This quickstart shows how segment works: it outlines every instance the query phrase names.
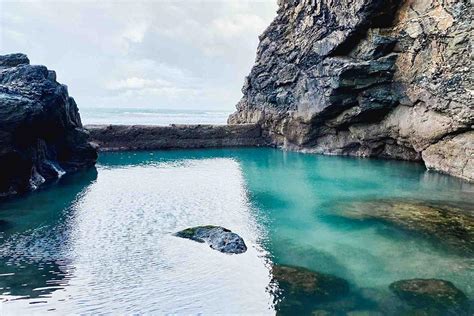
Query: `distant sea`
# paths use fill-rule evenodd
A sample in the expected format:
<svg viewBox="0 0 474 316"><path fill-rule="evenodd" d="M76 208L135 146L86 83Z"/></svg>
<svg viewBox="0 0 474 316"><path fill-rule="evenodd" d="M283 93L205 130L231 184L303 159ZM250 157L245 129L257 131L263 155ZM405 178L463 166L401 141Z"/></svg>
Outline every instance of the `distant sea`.
<svg viewBox="0 0 474 316"><path fill-rule="evenodd" d="M219 125L226 124L227 118L233 111L218 111L196 110L172 110L148 108L84 108L80 108L80 113L83 124L118 124L129 125L133 124L138 125L162 125L164 126L172 124L214 124Z"/></svg>

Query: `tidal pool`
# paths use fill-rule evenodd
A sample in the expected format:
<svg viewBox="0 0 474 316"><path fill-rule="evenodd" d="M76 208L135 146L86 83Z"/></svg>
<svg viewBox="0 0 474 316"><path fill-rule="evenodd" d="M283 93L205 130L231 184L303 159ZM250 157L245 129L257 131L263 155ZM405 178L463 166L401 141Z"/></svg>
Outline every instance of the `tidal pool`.
<svg viewBox="0 0 474 316"><path fill-rule="evenodd" d="M474 217L474 185L448 176L426 171L422 165L407 162L332 157L256 148L252 149L232 149L102 153L96 169L66 177L46 189L0 203L0 314L161 313L248 313L273 314L277 311L302 314L363 312L402 313L409 308L389 290L389 285L397 280L419 278L436 278L450 281L467 296L472 305L474 297L474 260L471 235L451 229L452 225L436 224L436 236L420 227L404 226L390 219L370 216L372 210L402 203L449 206L462 213L459 222ZM296 266L346 280L350 291L338 298L320 302L281 291L280 284L272 279L274 265ZM185 228L201 225L216 225L226 227L244 238L248 248L244 254L229 255L210 249L207 245L176 237L172 234ZM355 209L364 211L364 216L352 216ZM451 213L441 213L449 221Z"/></svg>

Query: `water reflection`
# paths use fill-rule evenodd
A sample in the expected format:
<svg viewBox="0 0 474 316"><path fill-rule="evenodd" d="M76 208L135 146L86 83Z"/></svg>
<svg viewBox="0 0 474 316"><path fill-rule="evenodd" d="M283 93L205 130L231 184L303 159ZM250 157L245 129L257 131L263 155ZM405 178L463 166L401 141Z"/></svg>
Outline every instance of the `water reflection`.
<svg viewBox="0 0 474 316"><path fill-rule="evenodd" d="M424 278L440 278L452 282L472 300L474 296L473 256L454 254L427 239L411 233L387 221L368 218L362 220L340 216L340 208L353 210L355 202L365 202L359 209L374 209L367 202L394 200L405 201L440 202L467 211L473 203L473 185L444 175L426 172L422 165L392 161L328 157L266 149L224 149L219 150L107 153L100 157L97 178L61 185L14 203L0 205L2 266L8 273L3 280L13 285L3 285L8 295L37 295L35 299L21 300L5 303L3 309L10 313L41 312L51 309L60 314L75 313L267 313L333 315L356 313L397 315L413 310L389 289L389 284L403 279ZM307 278L281 276L275 281L275 265L303 268L319 275L330 275L347 281L350 289L331 299L315 300L306 294L302 295L288 282ZM199 225L216 225L228 228L243 237L249 249L245 254L229 256L212 250L205 245L171 236L176 231ZM41 291L23 291L22 284L29 279ZM17 275L20 265L25 265L24 277ZM41 261L44 270L34 271ZM63 288L46 288L51 285Z"/></svg>
<svg viewBox="0 0 474 316"><path fill-rule="evenodd" d="M99 177L72 203L67 222L67 239L62 250L74 269L66 287L55 292L42 304L23 306L20 301L5 305L6 311L44 311L53 307L57 313L91 313L101 311L120 313L149 312L154 313L174 312L179 313L199 312L210 313L238 311L253 313L270 312L271 296L265 289L269 282L266 254L260 243L265 237L249 203L245 184L239 163L233 158L185 159L175 160L170 159L144 160L133 165L115 160L113 169L110 164L99 165ZM243 237L248 247L247 253L236 255L226 255L212 250L201 244L175 237L171 234L184 228L200 225L217 225L226 227Z"/></svg>
<svg viewBox="0 0 474 316"><path fill-rule="evenodd" d="M74 200L86 191L88 186L97 178L97 172L94 168L87 171L67 176L46 190L37 191L16 199L11 199L0 205L0 214L2 221L0 228L0 298L7 300L22 298L47 298L51 293L67 284L71 274L71 269L67 255L67 251L70 238L70 228L68 224L68 219L71 215Z"/></svg>

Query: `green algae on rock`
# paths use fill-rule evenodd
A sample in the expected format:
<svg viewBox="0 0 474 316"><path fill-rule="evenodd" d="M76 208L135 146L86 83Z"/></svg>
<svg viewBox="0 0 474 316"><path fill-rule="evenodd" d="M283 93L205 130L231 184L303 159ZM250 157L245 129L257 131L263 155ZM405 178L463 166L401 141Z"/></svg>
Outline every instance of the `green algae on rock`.
<svg viewBox="0 0 474 316"><path fill-rule="evenodd" d="M335 301L349 294L349 284L346 280L333 275L317 272L301 267L282 265L274 265L272 268L272 278L271 285L274 286L275 302L275 307L279 314L293 314L296 312L300 314L305 314L313 310L322 309L321 303Z"/></svg>
<svg viewBox="0 0 474 316"><path fill-rule="evenodd" d="M274 265L272 269L273 279L290 294L299 294L312 296L316 299L323 300L329 300L348 293L349 291L349 285L347 281L341 278L328 274L321 273L300 267L280 265Z"/></svg>
<svg viewBox="0 0 474 316"><path fill-rule="evenodd" d="M432 240L434 240L451 252L467 256L474 255L474 213L470 206L455 206L446 203L413 201L389 200L373 200L371 201L359 201L337 204L336 209L337 215L348 218L362 220L378 220L408 231L417 233Z"/></svg>
<svg viewBox="0 0 474 316"><path fill-rule="evenodd" d="M219 226L207 225L205 226L199 226L185 229L174 234L175 236L188 239L202 243L207 242L211 248L224 253L235 254L244 253L247 249L244 240L240 236L225 228Z"/></svg>
<svg viewBox="0 0 474 316"><path fill-rule="evenodd" d="M431 314L446 313L453 313L458 315L463 314L467 314L467 312L463 312L467 309L468 300L465 294L460 290L454 286L454 284L448 281L437 279L412 279L408 280L402 280L392 283L389 287L398 297L409 305L418 308L428 308Z"/></svg>

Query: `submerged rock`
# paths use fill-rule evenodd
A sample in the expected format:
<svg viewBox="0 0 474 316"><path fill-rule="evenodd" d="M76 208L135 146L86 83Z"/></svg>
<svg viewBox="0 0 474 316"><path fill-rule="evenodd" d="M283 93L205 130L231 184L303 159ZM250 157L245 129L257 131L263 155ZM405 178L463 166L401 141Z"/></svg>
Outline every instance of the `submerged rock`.
<svg viewBox="0 0 474 316"><path fill-rule="evenodd" d="M452 310L452 312L460 313L467 312L468 304L468 300L465 294L448 281L437 279L411 279L409 280L401 280L390 284L389 288L402 300L411 306L418 308L427 309L433 312L436 310Z"/></svg>
<svg viewBox="0 0 474 316"><path fill-rule="evenodd" d="M291 296L295 295L310 296L313 300L321 301L334 299L349 292L349 285L347 281L341 278L328 274L312 271L306 268L281 265L274 265L272 269L272 281L278 284L278 285L285 293L283 294Z"/></svg>
<svg viewBox="0 0 474 316"><path fill-rule="evenodd" d="M185 229L176 233L175 236L193 240L202 243L207 242L211 248L224 253L234 254L238 254L246 252L247 248L244 241L240 236L225 228L218 226L206 225L208 226L199 226Z"/></svg>
<svg viewBox="0 0 474 316"><path fill-rule="evenodd" d="M77 106L73 98L68 95L67 87L56 81L56 73L43 66L29 64L28 58L22 54L0 55L0 197L19 193L35 189L46 182L57 179L66 173L93 166L97 158L97 152L95 146L88 142L89 134L83 129Z"/></svg>
<svg viewBox="0 0 474 316"><path fill-rule="evenodd" d="M349 218L363 220L368 219L379 220L405 230L420 234L432 240L443 246L448 250L459 254L469 256L474 254L474 210L468 206L461 208L452 205L414 201L380 200L373 201L361 201L339 204L335 209L338 215Z"/></svg>
<svg viewBox="0 0 474 316"><path fill-rule="evenodd" d="M281 265L273 265L272 270L271 292L274 292L275 302L275 308L280 315L310 314L314 313L322 315L326 312L340 311L345 309L345 301L338 301L345 298L349 293L349 283L345 280L336 276L313 271L301 267ZM325 305L330 302L332 305Z"/></svg>

